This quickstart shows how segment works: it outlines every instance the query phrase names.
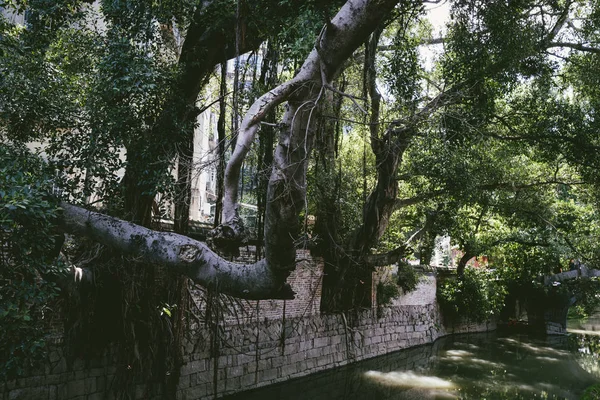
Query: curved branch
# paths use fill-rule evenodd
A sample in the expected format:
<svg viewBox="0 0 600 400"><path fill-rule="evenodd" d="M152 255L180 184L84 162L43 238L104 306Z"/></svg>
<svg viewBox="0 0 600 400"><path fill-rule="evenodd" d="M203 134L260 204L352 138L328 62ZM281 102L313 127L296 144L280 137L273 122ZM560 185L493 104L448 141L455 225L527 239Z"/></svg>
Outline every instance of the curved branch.
<svg viewBox="0 0 600 400"><path fill-rule="evenodd" d="M588 46L585 45L580 43L558 42L553 42L548 45L548 48L557 48L557 47L574 49L579 51L588 52L596 54L600 54L600 49Z"/></svg>
<svg viewBox="0 0 600 400"><path fill-rule="evenodd" d="M287 99L288 105L281 126L279 143L274 154L273 168L269 184L267 206L265 212L265 246L266 256L270 263L284 269L293 268L294 254L293 244L299 230L297 219L299 211L304 205L306 190L306 171L313 141L315 120L313 113L325 87L351 55L397 4L398 0L348 0L333 19L323 28L315 46L300 69L296 77L265 95L255 102L245 117L239 133L239 144L227 168L223 216L225 226L231 221L238 226L237 207L237 184L243 160L256 134L259 124L269 110Z"/></svg>
<svg viewBox="0 0 600 400"><path fill-rule="evenodd" d="M247 155L254 140L260 124L267 114L278 105L287 100L290 93L302 83L298 76L266 93L254 102L246 114L241 124L235 148L225 170L224 181L225 189L223 203L222 220L223 224L232 224L238 217L237 212L238 184L242 165L244 160Z"/></svg>
<svg viewBox="0 0 600 400"><path fill-rule="evenodd" d="M249 299L294 299L294 293L286 282L287 275L271 268L265 259L254 264L242 265L226 261L217 255L204 244L182 235L168 232L157 232L135 224L68 204L62 202L63 214L63 228L70 233L85 235L101 243L114 248L124 253L139 256L141 260L151 263L163 265L191 278L195 282L207 288L213 288L223 293L240 298Z"/></svg>

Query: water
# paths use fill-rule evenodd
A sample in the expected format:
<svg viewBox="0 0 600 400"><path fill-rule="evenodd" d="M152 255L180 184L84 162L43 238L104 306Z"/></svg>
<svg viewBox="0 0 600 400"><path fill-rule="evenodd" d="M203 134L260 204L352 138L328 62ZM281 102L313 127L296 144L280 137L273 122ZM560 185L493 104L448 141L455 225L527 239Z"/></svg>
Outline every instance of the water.
<svg viewBox="0 0 600 400"><path fill-rule="evenodd" d="M228 399L260 400L275 399L311 400L328 399L350 400L369 399L393 400L450 399L578 399L587 387L600 382L599 358L600 354L600 332L592 332L579 329L583 333L560 337L534 338L524 335L502 335L495 333L460 335L440 339L433 344L405 350L333 370L228 397Z"/></svg>

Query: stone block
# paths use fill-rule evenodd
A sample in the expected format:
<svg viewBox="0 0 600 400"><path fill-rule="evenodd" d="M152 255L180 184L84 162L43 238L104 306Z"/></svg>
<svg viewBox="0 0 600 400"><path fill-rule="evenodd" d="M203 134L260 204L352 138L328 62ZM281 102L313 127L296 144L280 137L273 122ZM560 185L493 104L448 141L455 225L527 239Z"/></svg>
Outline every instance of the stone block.
<svg viewBox="0 0 600 400"><path fill-rule="evenodd" d="M181 376L189 375L193 373L201 372L206 370L206 360L196 360L188 363L184 365L181 369Z"/></svg>
<svg viewBox="0 0 600 400"><path fill-rule="evenodd" d="M333 356L329 355L323 355L317 359L317 365L318 367L322 367L327 366L333 364Z"/></svg>
<svg viewBox="0 0 600 400"><path fill-rule="evenodd" d="M247 364L243 366L244 374L253 374L257 371L257 367L255 363L251 364Z"/></svg>
<svg viewBox="0 0 600 400"><path fill-rule="evenodd" d="M84 383L85 393L93 393L97 391L96 380L96 378L94 377L89 377L84 380Z"/></svg>
<svg viewBox="0 0 600 400"><path fill-rule="evenodd" d="M257 367L258 370L260 371L268 369L272 368L271 367L271 359L262 359L264 360L259 360Z"/></svg>
<svg viewBox="0 0 600 400"><path fill-rule="evenodd" d="M236 366L228 368L227 375L230 377L238 377L244 375L244 368L241 366Z"/></svg>
<svg viewBox="0 0 600 400"><path fill-rule="evenodd" d="M259 372L259 381L262 382L268 381L272 381L278 378L278 369L276 368L273 368L265 370Z"/></svg>
<svg viewBox="0 0 600 400"><path fill-rule="evenodd" d="M97 393L89 394L87 395L86 400L105 400L105 397L104 393L100 392L95 392Z"/></svg>
<svg viewBox="0 0 600 400"><path fill-rule="evenodd" d="M36 387L34 388L23 388L15 389L11 390L8 394L8 400L25 400L40 399L44 399L48 398L48 392L46 388L40 387Z"/></svg>
<svg viewBox="0 0 600 400"><path fill-rule="evenodd" d="M324 347L329 345L330 341L328 337L320 337L314 339L314 346L315 348Z"/></svg>
<svg viewBox="0 0 600 400"><path fill-rule="evenodd" d="M298 372L297 365L295 362L294 364L290 364L282 366L281 369L281 377L286 379L290 376Z"/></svg>
<svg viewBox="0 0 600 400"><path fill-rule="evenodd" d="M288 362L290 363L294 363L302 361L306 359L306 355L304 352L300 352L298 353L292 354L288 356Z"/></svg>
<svg viewBox="0 0 600 400"><path fill-rule="evenodd" d="M289 361L289 357L285 356L277 356L272 358L271 359L271 366L274 368L280 367L288 363Z"/></svg>
<svg viewBox="0 0 600 400"><path fill-rule="evenodd" d="M202 398L208 394L207 389L205 385L199 385L188 389L184 391L184 394L186 398L191 400L194 399L198 399Z"/></svg>
<svg viewBox="0 0 600 400"><path fill-rule="evenodd" d="M316 358L322 355L322 350L319 348L314 348L316 349L311 349L305 352L307 360L308 359Z"/></svg>
<svg viewBox="0 0 600 400"><path fill-rule="evenodd" d="M246 389L250 389L256 385L256 379L255 374L245 374L247 375L243 375L240 379L240 388Z"/></svg>
<svg viewBox="0 0 600 400"><path fill-rule="evenodd" d="M85 395L85 384L83 380L75 380L67 383L66 385L67 397L71 398L72 397L82 396Z"/></svg>

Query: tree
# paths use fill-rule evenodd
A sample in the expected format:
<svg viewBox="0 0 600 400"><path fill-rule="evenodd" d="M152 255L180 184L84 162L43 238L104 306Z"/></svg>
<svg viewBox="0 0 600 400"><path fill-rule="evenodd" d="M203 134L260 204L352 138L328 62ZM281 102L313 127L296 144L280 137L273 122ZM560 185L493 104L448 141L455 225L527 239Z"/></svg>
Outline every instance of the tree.
<svg viewBox="0 0 600 400"><path fill-rule="evenodd" d="M423 258L427 258L435 234L466 229L455 218L477 213L488 220L490 206L500 218L512 212L504 206L514 188L544 182L528 180L532 175L503 174L500 164L508 153L550 166L550 158L559 151L570 164L580 166L589 183L595 161L588 149L580 158L575 154L593 141L593 122L582 117L587 110L559 97L557 77L565 69L547 51L558 48L594 56L593 46L566 41L573 34L593 42L593 24L580 29L568 22L575 11L592 16L595 9L576 2L495 2L483 5L469 1L453 2L455 18L444 41L448 49L431 71L421 65L417 48L428 41L422 18L426 1L361 1L348 1L317 35L316 44L294 77L260 96L248 109L239 128L236 146L224 172L224 192L221 230L230 230L235 238L241 230L238 212L238 188L243 162L265 118L287 101L278 129L279 136L264 204L265 260L239 269L223 261L203 245L173 234L155 233L120 220L64 205L65 227L131 252L142 252L149 261L171 264L204 285L244 298L286 298L292 295L284 280L294 267L296 242L301 238L300 214L308 209L306 172L311 168L310 156L324 103L340 102L327 110L341 120L348 116L348 102L355 111L368 103L368 116L363 122L370 150L363 147L363 205L358 225L342 236L336 231L335 196L322 196L324 213L318 223L325 248L342 249L329 254L342 275L351 264L359 267L353 283L377 264L390 263L408 254L407 244L396 240L389 254L373 254L396 214L409 213L412 221L401 229L404 239L420 240ZM118 4L106 5L108 46L84 26L76 33L84 38L72 45L78 49L88 45L91 50L78 58L63 58L72 51L64 45L76 32L69 24L41 24L33 17L30 28L21 31L5 23L4 61L22 74L10 74L2 87L7 106L2 111L3 137L23 142L35 138L51 138L50 153L66 167L70 192L87 199L101 185L115 200L106 210L147 226L154 194L169 187L169 170L177 154L181 171L179 195L183 200L176 212L178 231L185 232L189 165L190 131L199 92L216 65L259 44L281 24L294 16L294 7L280 9L275 2L244 4L215 1L198 5L167 2L155 9L141 2L123 10ZM360 122L350 117L346 126L322 126L320 165L329 176L335 176L336 154L330 138ZM363 45L362 85L346 85L341 74L347 64L356 65L353 53ZM77 21L79 3L66 3L64 8L37 9L38 14L57 21ZM59 66L58 82L48 70L34 79L36 72L19 50L25 43L35 43L34 54L42 67ZM570 85L585 88L593 77L572 66ZM114 150L121 144L128 150L124 180L119 182L114 172L122 166ZM175 28L185 28L186 33L178 58L173 46L164 45L176 39ZM458 235L467 254L478 252L474 239ZM476 173L477 161L488 157L487 170ZM371 152L376 177L366 177ZM47 79L47 90L36 99L33 93ZM65 99L63 110L52 106L51 98ZM269 23L264 29L257 22L258 9ZM84 69L87 64L99 66L100 74ZM16 96L11 96L10 86L25 88ZM63 156L69 149L78 155L71 160ZM569 60L588 59L569 52ZM547 116L546 122L533 117L536 113ZM236 32L224 28L235 22ZM377 83L382 70L385 84ZM520 224L505 217L506 224ZM36 108L26 105L34 98ZM580 90L591 99L594 93ZM391 51L384 60L380 52ZM135 55L135 63L124 62Z"/></svg>
<svg viewBox="0 0 600 400"><path fill-rule="evenodd" d="M290 130L282 129L274 160L275 165L269 184L265 222L266 260L244 269L234 268L229 272L203 282L207 286L219 285L223 292L249 298L289 297L290 293L283 283L295 263L294 237L298 235L297 215L304 203L306 167L314 133L313 109L318 107L324 92L343 63L361 43L364 38L396 4L392 1L375 4L366 0L347 3L326 26L317 40L316 48L311 52L296 77L267 93L256 101L243 121L236 148L226 172L226 189L223 214L226 223L235 217L237 182L241 161L258 128L260 122L268 111L283 101L288 100L288 110L281 123ZM149 145L143 138L149 135L143 134L125 143L128 150L128 167L124 179L126 190L131 175L137 176L151 172L161 176L160 167L166 160L160 161L158 166L151 171L139 164L153 158L153 150L139 150L138 145L158 146L160 141L153 137ZM82 225L96 238L110 237L118 232L109 229L110 225L99 223L108 219L94 216L72 206L64 205L66 228L83 232ZM193 261L192 269L202 269L206 263L205 257L217 257L206 248L200 247L189 251L190 246L202 246L187 242L180 252L189 262ZM146 200L125 194L125 210L131 209L127 202L132 201L142 213L132 219L144 223L148 208ZM138 35L145 33L136 20L124 18L122 14L114 13L119 18L113 29L122 30L121 24L136 22L128 31ZM132 244L151 233L128 225L130 230L128 237L119 238ZM173 121L162 113L155 117L160 131L169 130L161 121ZM185 119L189 112L188 107L175 107L182 115L175 120ZM158 261L163 253L157 252L153 257ZM114 219L113 226L125 227ZM246 280L253 275L258 279L252 282ZM183 81L187 91L189 82L179 76ZM188 31L187 42L194 37ZM143 197L152 197L152 189ZM182 97L195 99L197 94ZM195 62L191 62L193 69L198 67ZM179 60L186 60L183 54ZM256 284L262 279L264 284ZM97 229L104 234L95 233ZM166 98L167 105L172 103Z"/></svg>

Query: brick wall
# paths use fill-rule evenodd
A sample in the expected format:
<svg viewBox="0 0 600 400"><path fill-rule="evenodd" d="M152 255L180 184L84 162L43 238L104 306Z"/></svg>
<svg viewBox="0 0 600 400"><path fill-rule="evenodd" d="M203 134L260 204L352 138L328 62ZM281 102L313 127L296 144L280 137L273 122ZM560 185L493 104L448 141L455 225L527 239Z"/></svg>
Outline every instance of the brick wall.
<svg viewBox="0 0 600 400"><path fill-rule="evenodd" d="M417 291L397 301L392 307L379 310L369 309L351 313L324 315L319 312L320 287L323 269L321 262L312 260L307 253L300 253L298 258L303 260L289 281L298 295L297 300L285 302L286 314L282 319L284 301L262 301L258 302L259 318L256 314L257 302L242 303L237 310L243 313L244 318L223 318L218 329L210 329L206 324L197 324L191 327L184 345L184 361L176 397L183 400L214 398L216 392L219 396L268 385L411 347L433 342L439 337L452 333L485 331L495 329L493 325L461 325L448 328L443 326L439 309L431 292L435 287L435 277L429 276L422 281ZM111 389L117 368L109 355L86 365L79 361L68 367L57 343L46 363L33 370L30 377L0 384L0 400L34 399L91 400L113 398ZM134 398L149 399L153 389L160 393L160 387L140 382L135 388ZM212 347L210 343L218 343L217 348Z"/></svg>

